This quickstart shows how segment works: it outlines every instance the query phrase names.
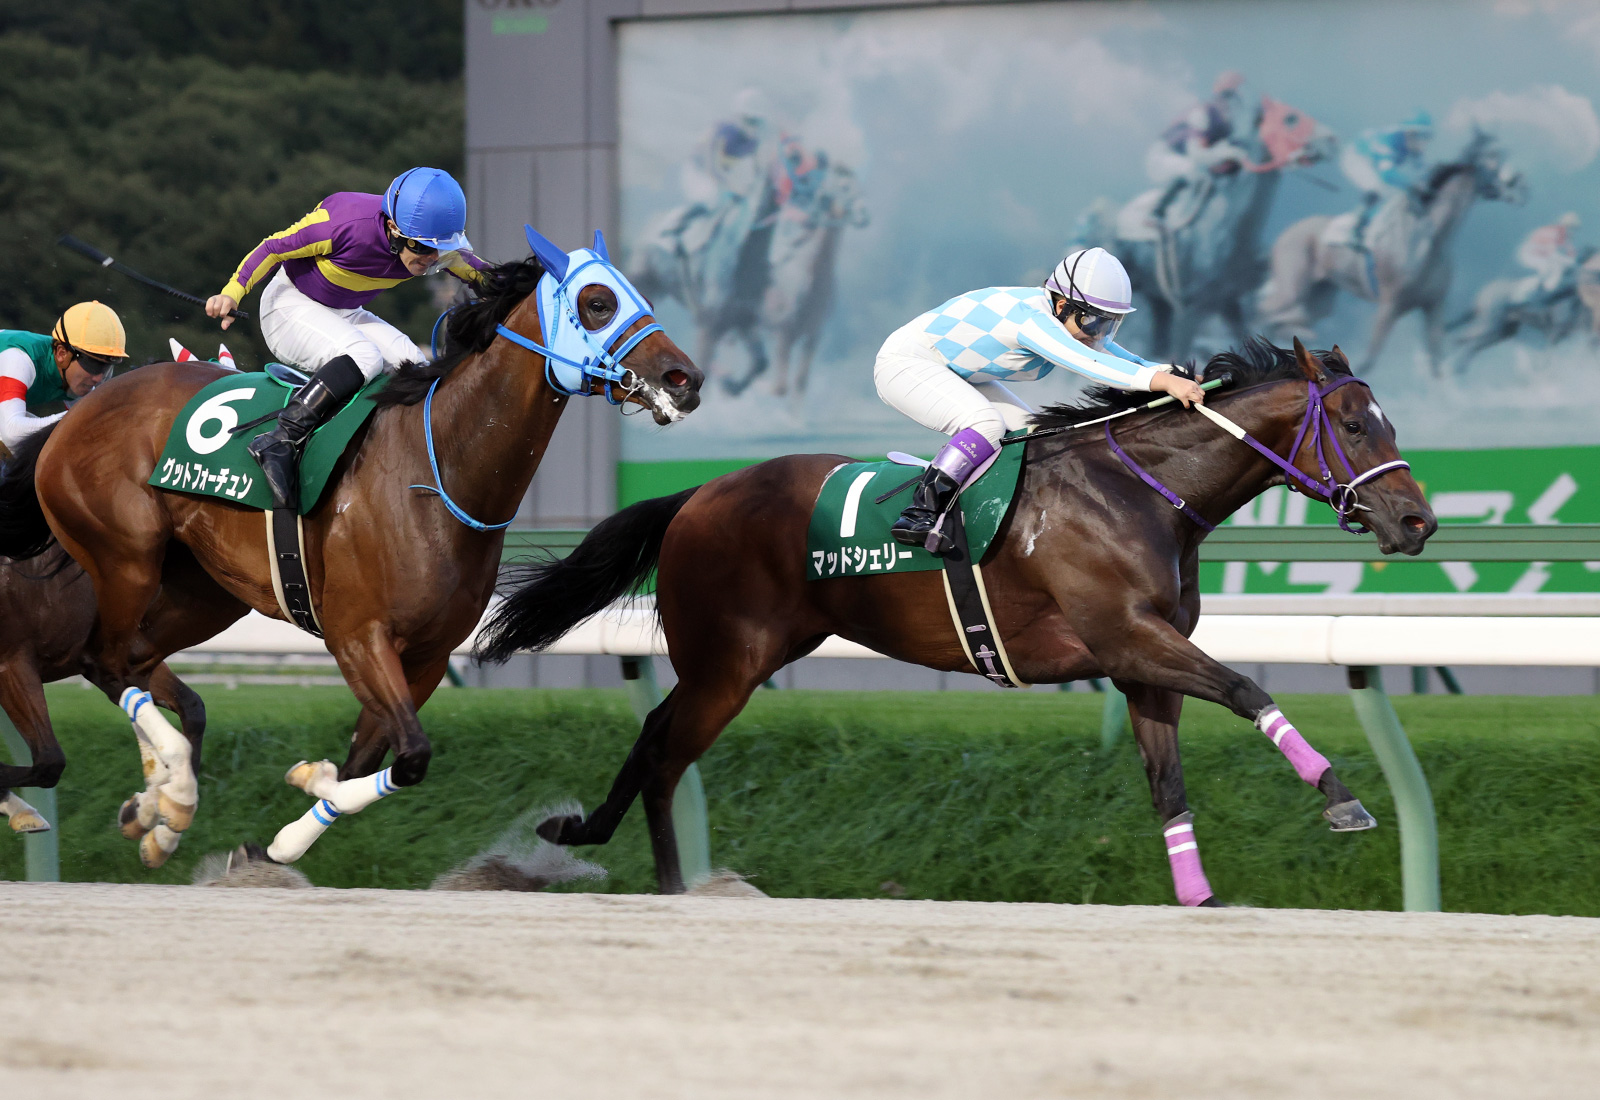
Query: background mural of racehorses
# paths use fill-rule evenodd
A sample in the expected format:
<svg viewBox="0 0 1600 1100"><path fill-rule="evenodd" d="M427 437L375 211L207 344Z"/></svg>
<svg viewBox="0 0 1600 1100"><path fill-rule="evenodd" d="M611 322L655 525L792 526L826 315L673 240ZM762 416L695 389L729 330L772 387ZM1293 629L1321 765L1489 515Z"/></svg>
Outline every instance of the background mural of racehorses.
<svg viewBox="0 0 1600 1100"><path fill-rule="evenodd" d="M1249 338L1247 310L1267 271L1260 238L1285 170L1316 163L1330 155L1336 142L1333 134L1305 112L1263 96L1250 134L1238 143L1251 159L1226 161L1196 175L1159 220L1154 214L1164 189L1153 188L1124 205L1107 227L1103 213L1090 212L1080 246L1099 244L1123 259L1136 293L1143 296L1153 316L1148 357L1163 361L1182 361L1190 355L1197 331L1211 316L1221 316L1236 343Z"/></svg>
<svg viewBox="0 0 1600 1100"><path fill-rule="evenodd" d="M1455 339L1448 363L1455 374L1465 371L1478 354L1501 342L1531 332L1546 346L1558 345L1584 325L1593 331L1594 319L1590 306L1579 295L1584 278L1593 279L1596 252L1592 247L1578 256L1577 262L1568 268L1558 286L1545 292L1537 275L1495 279L1483 285L1475 296L1472 309L1447 325Z"/></svg>
<svg viewBox="0 0 1600 1100"><path fill-rule="evenodd" d="M1451 244L1471 205L1478 200L1522 203L1525 191L1522 175L1508 163L1494 137L1478 130L1456 161L1435 166L1420 194L1397 193L1375 212L1360 248L1353 240L1357 214L1306 217L1284 230L1272 247L1270 276L1259 298L1259 322L1274 339L1312 338L1315 324L1330 313L1340 290L1375 303L1377 308L1359 372L1365 374L1376 364L1395 322L1412 311L1422 312L1430 367L1436 375L1444 369L1445 303L1452 277Z"/></svg>
<svg viewBox="0 0 1600 1100"><path fill-rule="evenodd" d="M736 396L770 368L774 351L779 365L774 388L803 390L820 331L831 306L840 237L846 228L866 226L869 217L854 170L820 152L815 155L818 183L781 201L773 185L755 189L754 196L725 191L718 201L689 203L663 215L634 249L630 277L645 296L676 299L689 309L697 329L696 362L711 376L723 343L732 337L745 347L748 363L742 375L722 374L723 389Z"/></svg>

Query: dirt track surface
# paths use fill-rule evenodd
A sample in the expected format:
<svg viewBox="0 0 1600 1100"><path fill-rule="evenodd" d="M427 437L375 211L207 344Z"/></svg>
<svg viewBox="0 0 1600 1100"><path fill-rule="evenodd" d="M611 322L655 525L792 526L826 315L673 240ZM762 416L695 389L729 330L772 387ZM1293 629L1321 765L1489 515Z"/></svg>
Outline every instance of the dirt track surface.
<svg viewBox="0 0 1600 1100"><path fill-rule="evenodd" d="M1587 919L877 901L839 901L309 890L293 891L0 883L0 934L5 1012L0 1028L0 1092L18 1098L422 1097L438 1098L865 1097L1515 1097L1594 1095L1600 1075L1600 921Z"/></svg>

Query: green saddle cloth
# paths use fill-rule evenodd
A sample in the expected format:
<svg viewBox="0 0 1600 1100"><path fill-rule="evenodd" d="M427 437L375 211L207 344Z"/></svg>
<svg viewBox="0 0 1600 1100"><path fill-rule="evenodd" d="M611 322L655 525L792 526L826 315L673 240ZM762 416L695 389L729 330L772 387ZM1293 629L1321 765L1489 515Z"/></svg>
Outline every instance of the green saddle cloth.
<svg viewBox="0 0 1600 1100"><path fill-rule="evenodd" d="M912 498L910 487L879 505L875 499L920 473L917 468L887 461L847 464L833 471L822 488L812 514L807 535L807 576L811 580L876 573L943 569L944 560L918 547L910 549L894 541L889 529ZM1002 446L999 457L979 479L963 491L959 499L973 561L982 559L1008 511L1019 481L1024 445Z"/></svg>
<svg viewBox="0 0 1600 1100"><path fill-rule="evenodd" d="M273 419L235 435L233 428L284 408L293 390L263 372L229 374L204 387L187 403L175 421L166 445L147 483L162 489L210 497L265 510L271 508L272 500L261 470L246 448L255 437L276 427ZM374 411L373 396L388 383L389 375L383 373L313 434L300 458L300 510L303 515L315 507L348 443Z"/></svg>

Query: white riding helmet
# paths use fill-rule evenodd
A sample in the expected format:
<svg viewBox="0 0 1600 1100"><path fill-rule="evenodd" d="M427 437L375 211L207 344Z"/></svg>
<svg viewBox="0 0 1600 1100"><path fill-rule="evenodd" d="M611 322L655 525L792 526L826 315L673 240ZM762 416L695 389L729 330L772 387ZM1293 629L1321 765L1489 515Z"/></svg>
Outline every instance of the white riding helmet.
<svg viewBox="0 0 1600 1100"><path fill-rule="evenodd" d="M1045 288L1071 301L1081 303L1094 312L1123 315L1136 311L1131 301L1131 284L1128 274L1119 260L1103 248L1096 247L1072 252L1061 261L1044 284Z"/></svg>

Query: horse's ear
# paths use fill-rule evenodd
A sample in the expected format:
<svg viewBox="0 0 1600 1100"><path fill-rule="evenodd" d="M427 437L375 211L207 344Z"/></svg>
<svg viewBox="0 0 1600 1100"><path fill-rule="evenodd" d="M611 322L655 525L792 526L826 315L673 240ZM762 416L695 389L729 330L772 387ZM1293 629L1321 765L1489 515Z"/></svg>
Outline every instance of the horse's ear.
<svg viewBox="0 0 1600 1100"><path fill-rule="evenodd" d="M1341 350L1338 345L1334 345L1326 358L1325 362L1333 362L1348 372L1352 369L1349 359Z"/></svg>
<svg viewBox="0 0 1600 1100"><path fill-rule="evenodd" d="M547 271L555 277L558 282L564 278L569 264L569 257L564 251L537 232L531 225L525 225L525 235L533 253Z"/></svg>
<svg viewBox="0 0 1600 1100"><path fill-rule="evenodd" d="M604 238L602 232L597 228L594 234L593 251L604 261L608 263L610 262Z"/></svg>
<svg viewBox="0 0 1600 1100"><path fill-rule="evenodd" d="M1294 349L1296 360L1304 376L1309 380L1321 385L1326 383L1328 379L1322 364L1311 352L1307 350L1299 338L1294 337Z"/></svg>

